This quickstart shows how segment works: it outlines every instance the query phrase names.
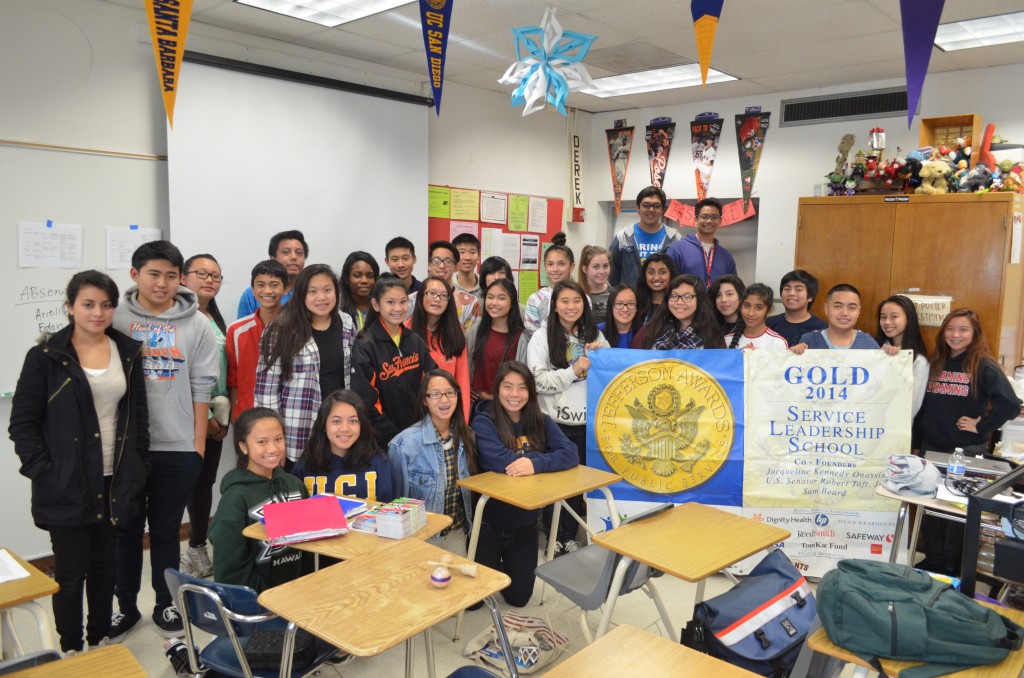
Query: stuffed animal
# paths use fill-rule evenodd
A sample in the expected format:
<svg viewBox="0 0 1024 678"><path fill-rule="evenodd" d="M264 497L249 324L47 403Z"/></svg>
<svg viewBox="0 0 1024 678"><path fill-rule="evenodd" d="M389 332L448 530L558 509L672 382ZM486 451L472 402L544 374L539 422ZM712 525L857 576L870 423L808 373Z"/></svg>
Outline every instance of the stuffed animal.
<svg viewBox="0 0 1024 678"><path fill-rule="evenodd" d="M949 167L947 163L943 161L935 161L931 160L922 163L921 168L919 172L920 184L914 191L919 194L943 194L947 193L947 181L946 176L949 172Z"/></svg>
<svg viewBox="0 0 1024 678"><path fill-rule="evenodd" d="M897 181L898 175L904 166L904 158L898 157L891 160L887 161L882 169L885 178L883 183L886 188L899 188Z"/></svg>
<svg viewBox="0 0 1024 678"><path fill-rule="evenodd" d="M1018 193L1024 192L1024 179L1022 179L1022 174L1024 170L1019 164L1014 166L1003 176L1003 191L1010 191Z"/></svg>
<svg viewBox="0 0 1024 678"><path fill-rule="evenodd" d="M844 196L851 196L855 195L858 179L852 176L847 178L846 177Z"/></svg>
<svg viewBox="0 0 1024 678"><path fill-rule="evenodd" d="M881 179L883 175L882 169L878 165L878 158L875 156L868 156L865 162L865 166L864 179L873 181Z"/></svg>
<svg viewBox="0 0 1024 678"><path fill-rule="evenodd" d="M977 192L990 186L992 182L992 170L983 163L979 163L976 167L969 172L966 179L960 183L960 187L959 192Z"/></svg>
<svg viewBox="0 0 1024 678"><path fill-rule="evenodd" d="M829 192L828 196L840 196L844 194L845 188L845 176L840 172L834 172L825 176L828 180Z"/></svg>
<svg viewBox="0 0 1024 678"><path fill-rule="evenodd" d="M913 193L915 188L920 185L919 173L922 164L920 160L914 159L908 156L904 165L899 171L898 177L903 179L903 192L907 194Z"/></svg>

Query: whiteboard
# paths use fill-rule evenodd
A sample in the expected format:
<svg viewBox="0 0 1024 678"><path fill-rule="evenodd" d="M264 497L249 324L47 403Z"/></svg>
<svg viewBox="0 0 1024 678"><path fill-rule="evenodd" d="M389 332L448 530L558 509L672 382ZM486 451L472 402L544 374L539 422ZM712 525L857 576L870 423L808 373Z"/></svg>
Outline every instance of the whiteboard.
<svg viewBox="0 0 1024 678"><path fill-rule="evenodd" d="M249 284L251 268L266 257L269 237L282 230L300 229L311 248L306 263L326 263L339 273L344 259L353 249L370 252L384 268L384 244L396 235L410 238L420 253L419 266L426 264L427 224L428 116L433 110L424 106L186 62L176 103L173 130L168 129L168 171L171 238L186 258L197 253L211 253L220 263L225 279L217 300L228 323L235 318L239 296Z"/></svg>
<svg viewBox="0 0 1024 678"><path fill-rule="evenodd" d="M0 228L4 229L3 265L0 269L0 312L4 316L0 333L0 349L9 359L0 362L0 393L7 397L13 391L26 353L43 330L54 332L67 324L64 308L64 291L75 269L18 268L17 223L21 221L77 224L82 227L83 243L82 255L83 269L94 268L108 273L118 285L122 294L131 283L128 270L106 271L105 227L124 227L163 228L166 235L166 165L165 161L0 145Z"/></svg>

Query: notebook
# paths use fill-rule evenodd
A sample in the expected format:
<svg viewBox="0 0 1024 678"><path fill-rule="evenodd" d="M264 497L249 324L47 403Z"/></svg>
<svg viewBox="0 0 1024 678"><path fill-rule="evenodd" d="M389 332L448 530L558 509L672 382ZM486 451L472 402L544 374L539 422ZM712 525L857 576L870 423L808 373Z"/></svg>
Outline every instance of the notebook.
<svg viewBox="0 0 1024 678"><path fill-rule="evenodd" d="M347 533L348 527L344 512L336 497L328 495L322 495L302 500L268 504L263 507L268 542L272 545L286 545L343 535Z"/></svg>

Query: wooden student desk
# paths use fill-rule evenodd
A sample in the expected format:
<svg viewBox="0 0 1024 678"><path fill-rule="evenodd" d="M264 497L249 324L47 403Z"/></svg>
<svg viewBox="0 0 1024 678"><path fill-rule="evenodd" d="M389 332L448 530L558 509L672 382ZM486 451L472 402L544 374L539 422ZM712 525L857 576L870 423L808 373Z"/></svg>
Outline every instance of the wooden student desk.
<svg viewBox="0 0 1024 678"><path fill-rule="evenodd" d="M11 678L79 678L93 676L108 676L120 678L146 678L148 673L125 646L119 644L88 651L87 653L54 661L11 674Z"/></svg>
<svg viewBox="0 0 1024 678"><path fill-rule="evenodd" d="M755 674L677 643L632 626L622 625L570 657L545 673L545 678L577 678L581 676L672 676L676 678L754 678Z"/></svg>
<svg viewBox="0 0 1024 678"><path fill-rule="evenodd" d="M949 674L947 678L1006 678L1024 675L1024 647L1010 653L1003 661L996 664L977 667ZM866 676L874 669L859 657L832 642L822 626L808 637L807 644L813 651L856 665L854 676ZM896 678L904 669L920 665L920 663L885 659L880 659L881 666L887 675ZM1005 617L1024 626L1024 611L997 606L984 601L977 601L982 605L992 608Z"/></svg>
<svg viewBox="0 0 1024 678"><path fill-rule="evenodd" d="M459 479L456 484L479 494L480 498L474 510L474 516L467 557L470 561L475 559L485 505L492 498L526 510L535 510L554 504L553 516L546 553L546 561L553 558L562 506L592 535L584 520L579 517L564 500L594 490L600 490L605 498L613 526L618 526L619 519L609 486L622 478L616 474L580 465L564 471L512 477L503 473L486 472ZM462 618L460 613L453 640L459 640ZM542 581L541 600L543 605L545 589Z"/></svg>
<svg viewBox="0 0 1024 678"><path fill-rule="evenodd" d="M30 574L26 577L0 584L0 634L3 638L2 657L9 658L25 654L17 635L10 615L14 608L20 608L29 612L35 617L43 649L56 649L50 629L51 625L45 610L36 600L54 594L59 590L58 584L51 578L8 549L4 549Z"/></svg>
<svg viewBox="0 0 1024 678"><path fill-rule="evenodd" d="M406 539L397 542L378 556L346 561L265 591L257 598L261 605L291 622L286 636L281 676L289 676L295 625L354 655L374 656L406 640L406 676L411 675L413 653L412 642L415 635L486 598L497 628L503 630L496 604L490 597L510 584L510 578L505 574L480 565L476 579L453 572L451 584L445 589L434 588L429 579L433 567L425 563L447 554L458 564L470 562L420 540ZM433 651L429 633L425 633L428 667L433 677Z"/></svg>
<svg viewBox="0 0 1024 678"><path fill-rule="evenodd" d="M706 578L741 560L790 537L791 533L785 529L759 522L712 507L696 503L687 503L648 518L627 524L594 536L595 543L624 556L620 561L613 578L603 615L595 638L601 638L606 631L627 569L634 560L689 582L697 582L696 604L703 600Z"/></svg>
<svg viewBox="0 0 1024 678"><path fill-rule="evenodd" d="M398 540L378 536L377 534L358 531L350 528L346 535L311 541L291 544L292 548L341 560L346 560L373 555L394 545ZM427 523L425 527L413 534L411 538L424 541L434 536L452 523L452 518L443 514L427 513ZM259 540L266 540L266 526L262 523L254 523L245 528L242 533L246 537Z"/></svg>

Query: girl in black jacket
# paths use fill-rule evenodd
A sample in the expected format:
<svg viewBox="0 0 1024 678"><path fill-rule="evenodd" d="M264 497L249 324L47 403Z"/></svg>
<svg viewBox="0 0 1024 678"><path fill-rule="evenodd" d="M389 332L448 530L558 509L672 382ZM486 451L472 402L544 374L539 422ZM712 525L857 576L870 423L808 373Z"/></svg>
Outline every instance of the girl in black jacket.
<svg viewBox="0 0 1024 678"><path fill-rule="evenodd" d="M91 269L74 275L68 285L66 302L70 325L28 351L13 399L9 433L21 462L20 472L32 480L32 512L35 525L50 532L59 592L53 596L53 609L62 651L73 654L83 650L82 596L85 585L89 609L86 638L90 645L97 645L109 634L115 578L115 524L136 514L147 478L149 437L146 394L140 357L141 344L110 327L119 296L116 284L107 275Z"/></svg>

